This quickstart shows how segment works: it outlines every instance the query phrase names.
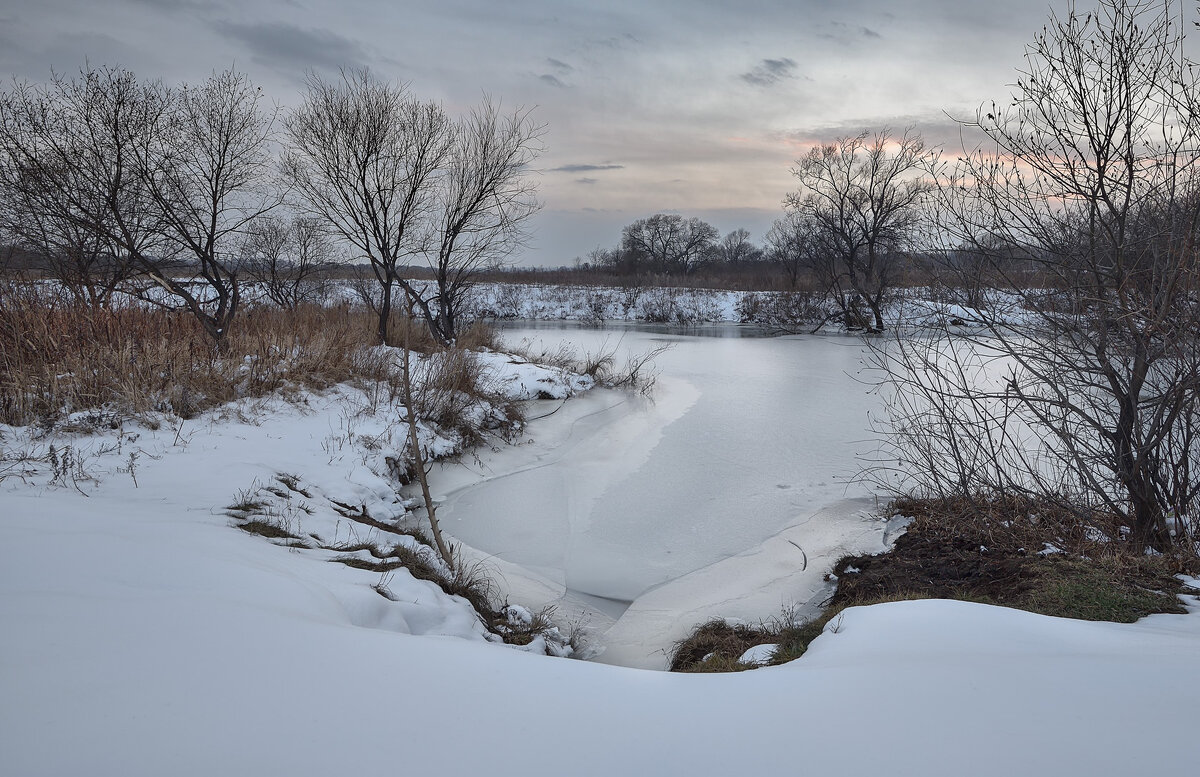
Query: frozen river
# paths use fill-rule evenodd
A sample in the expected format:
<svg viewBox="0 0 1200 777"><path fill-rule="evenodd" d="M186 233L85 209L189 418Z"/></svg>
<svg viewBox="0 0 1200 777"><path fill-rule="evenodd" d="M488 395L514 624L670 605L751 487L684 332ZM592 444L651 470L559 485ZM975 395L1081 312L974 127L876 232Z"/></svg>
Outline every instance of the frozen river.
<svg viewBox="0 0 1200 777"><path fill-rule="evenodd" d="M552 350L564 341L584 353L615 346L620 354L641 353L668 342L673 348L656 358L658 380L651 398L602 389L565 402L535 402L522 444L497 448L440 469L432 479L443 527L497 570L514 601L556 605L562 617L587 621L606 650L598 660L643 667L664 667L667 647L697 623L717 615L755 620L807 604L826 590L822 575L840 554L881 548L888 525L871 513L876 504L867 485L852 481L872 446L867 440L868 415L879 403L863 381L860 342L848 337L797 336L780 338L735 338L736 328L714 329L705 336L635 330L603 331L562 328L505 329L505 340Z"/></svg>

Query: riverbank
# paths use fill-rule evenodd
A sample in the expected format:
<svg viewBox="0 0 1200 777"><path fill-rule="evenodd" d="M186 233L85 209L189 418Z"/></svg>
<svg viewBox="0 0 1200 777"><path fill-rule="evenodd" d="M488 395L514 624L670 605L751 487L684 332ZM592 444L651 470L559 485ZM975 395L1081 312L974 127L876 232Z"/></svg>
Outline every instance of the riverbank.
<svg viewBox="0 0 1200 777"><path fill-rule="evenodd" d="M829 590L820 610L761 619L758 623L716 618L705 623L677 643L671 653L671 671L698 672L730 672L783 664L803 657L813 640L837 626L846 608L931 599L966 601L1015 609L1057 618L1131 624L1154 614L1187 614L1185 603L1198 593L1200 565L1195 556L1183 550L1171 555L1138 553L1125 539L1118 523L1101 521L1084 528L1060 506L1018 497L990 500L903 498L890 503L885 512L906 527L883 552L845 555L828 572Z"/></svg>
<svg viewBox="0 0 1200 777"><path fill-rule="evenodd" d="M1200 616L1155 616L1128 626L1068 621L969 603L926 601L847 610L839 625L818 638L801 662L739 675L674 675L532 656L475 640L408 634L376 615L387 603L338 564L316 564L303 555L243 536L204 511L172 514L148 490L146 502L126 502L111 514L58 500L29 502L29 513L4 513L0 613L9 627L0 632L0 764L5 772L33 777L68 774L176 775L257 774L322 775L341 772L518 775L541 763L579 775L607 775L669 769L695 774L789 773L800 758L808 769L846 774L1001 775L1020 773L1102 776L1151 772L1186 773L1194 764L1195 656ZM1100 748L1096 741L1155 741L1155 748ZM869 733L847 720L876 720Z"/></svg>
<svg viewBox="0 0 1200 777"><path fill-rule="evenodd" d="M374 544L380 529L336 511L389 520L407 509L387 471L387 420L366 412L387 394L341 388L278 399L244 399L189 419L25 438L21 430L4 429L7 450L23 440L39 453L0 482L0 674L0 772L25 775L98 774L154 775L386 773L521 774L546 763L579 775L607 775L665 768L697 774L794 771L799 758L807 768L844 773L1112 775L1190 769L1200 619L1194 615L1154 616L1131 625L1083 624L982 605L934 601L849 609L795 664L733 676L682 676L531 655L547 645L499 646L468 603L399 567L377 572L331 561L332 551L294 543L315 533L326 544ZM775 571L803 569L823 550L799 536L803 521L773 532L764 553L736 553L639 594L645 624L683 622L668 610L716 580L763 596L739 600L755 615L774 611ZM267 501L260 509L295 536L266 539L237 530L248 501ZM724 490L745 494L757 471L714 440L728 467L712 480ZM590 392L565 403L538 399L553 424L603 394ZM510 449L537 465L552 436L539 432ZM720 536L736 539L746 510L711 515ZM1160 742L1152 754L1136 748L1099 752L1095 738ZM513 602L520 602L509 562L491 557ZM530 398L553 385L533 376L510 383ZM881 722L869 735L845 722L867 713ZM810 471L813 495L845 491ZM507 610L513 628L537 617L532 607ZM679 409L665 374L661 413ZM645 548L661 551L666 540L649 539L652 525L639 535ZM664 439L685 424L681 416L661 424ZM534 369L497 355L500 369ZM775 482L760 496L787 494ZM618 436L616 459L631 454ZM799 385L785 369L781 385ZM766 436L742 427L759 444Z"/></svg>
<svg viewBox="0 0 1200 777"><path fill-rule="evenodd" d="M246 542L271 543L311 562L308 576L331 584L357 624L416 634L443 634L471 640L518 643L522 648L566 656L571 652L568 635L558 634L547 620L514 608L481 570L440 558L426 538L429 528L416 502L400 494L400 485L411 477L412 458L404 419L409 411L387 376L398 379L403 350L376 346L363 354L373 365L371 376L318 391L302 388L228 403L186 418L163 411L133 415L114 407L78 411L46 426L0 426L0 502L4 530L43 532L47 540L73 530L73 515L83 513L91 533L121 535L135 525L168 532L180 524L235 528L223 542L236 549ZM503 444L523 427L516 403L542 396L565 398L594 386L591 377L486 350L412 354L418 442L425 460L457 456L480 442ZM127 567L130 580L140 580L158 549L140 547L138 538L131 535L126 557L78 559L99 568ZM330 583L328 568L345 567Z"/></svg>

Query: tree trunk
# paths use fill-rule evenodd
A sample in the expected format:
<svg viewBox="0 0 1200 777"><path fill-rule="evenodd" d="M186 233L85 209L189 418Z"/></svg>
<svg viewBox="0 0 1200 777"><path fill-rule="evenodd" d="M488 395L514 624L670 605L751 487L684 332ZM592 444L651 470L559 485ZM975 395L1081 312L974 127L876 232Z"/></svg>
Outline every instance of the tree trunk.
<svg viewBox="0 0 1200 777"><path fill-rule="evenodd" d="M427 478L428 472L426 461L420 446L416 415L416 405L412 388L411 353L411 326L413 321L414 305L410 298L408 305L408 317L405 323L402 362L403 395L406 407L406 420L409 436L409 445L417 478L419 483L431 530L439 555L452 570L455 565L454 551L445 541L442 535L436 512L436 504L432 498Z"/></svg>
<svg viewBox="0 0 1200 777"><path fill-rule="evenodd" d="M879 301L872 297L867 297L867 302L875 321L874 331L879 332L883 332L885 328L882 313L882 306Z"/></svg>
<svg viewBox="0 0 1200 777"><path fill-rule="evenodd" d="M451 346L456 338L456 324L452 300L449 294L443 291L439 295L439 308L436 320L435 336L443 346Z"/></svg>
<svg viewBox="0 0 1200 777"><path fill-rule="evenodd" d="M390 274L382 285L381 303L379 311L379 316L377 326L377 336L378 344L383 345L388 345L388 329L390 320L393 282Z"/></svg>

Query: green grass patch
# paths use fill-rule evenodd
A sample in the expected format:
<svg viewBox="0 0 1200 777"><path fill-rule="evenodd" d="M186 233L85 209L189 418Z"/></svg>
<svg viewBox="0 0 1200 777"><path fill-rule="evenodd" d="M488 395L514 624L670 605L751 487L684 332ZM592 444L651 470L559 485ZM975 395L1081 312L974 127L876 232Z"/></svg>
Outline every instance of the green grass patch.
<svg viewBox="0 0 1200 777"><path fill-rule="evenodd" d="M1109 562L1051 558L1035 565L1031 571L1034 581L1021 597L1009 605L1046 615L1086 620L1131 623L1151 613L1186 613L1177 596L1180 589L1179 581L1168 576L1160 576L1152 570L1133 568Z"/></svg>
<svg viewBox="0 0 1200 777"><path fill-rule="evenodd" d="M737 660L748 648L761 644L778 644L770 665L783 663L802 657L813 640L846 608L905 600L942 598L1005 606L1050 616L1129 624L1152 613L1186 613L1178 597L1184 587L1177 577L1179 558L1132 553L1123 543L1093 539L1098 519L1083 527L1070 525L1065 512L1039 511L1027 501L991 502L982 509L965 501L907 499L896 505L917 519L886 554L842 558L832 567L839 585L820 618L799 624L786 617L752 627L728 624L719 620L704 623L677 645L672 657L671 671L701 672L741 671L750 667ZM1036 553L1046 544L1071 548L1073 552L1046 554Z"/></svg>

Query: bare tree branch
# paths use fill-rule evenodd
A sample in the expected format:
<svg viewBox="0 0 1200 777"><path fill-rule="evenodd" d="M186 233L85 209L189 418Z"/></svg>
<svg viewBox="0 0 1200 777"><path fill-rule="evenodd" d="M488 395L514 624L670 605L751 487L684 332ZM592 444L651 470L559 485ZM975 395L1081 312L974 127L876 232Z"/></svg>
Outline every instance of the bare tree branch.
<svg viewBox="0 0 1200 777"><path fill-rule="evenodd" d="M386 342L393 301L393 289L397 286L431 323L436 315L421 290L399 276L404 262L425 252L432 237L427 224L437 206L435 180L451 158L454 140L453 125L440 106L412 98L405 86L381 82L365 71L344 71L339 82L331 83L310 74L305 102L287 118L285 123L291 144L283 159L283 169L307 213L329 225L358 255L368 259L382 292L377 331L379 342Z"/></svg>
<svg viewBox="0 0 1200 777"><path fill-rule="evenodd" d="M1053 499L1082 513L1103 509L1133 528L1135 542L1162 550L1186 534L1184 520L1200 511L1200 484L1197 480L1200 380L1200 83L1192 62L1183 53L1182 25L1166 3L1104 0L1096 12L1052 18L1030 47L1009 108L990 103L972 121L991 141L939 172L936 232L958 256L969 254L1000 287L980 312L985 332L966 345L933 339L877 351L890 376L897 435L892 453L918 474L920 484L939 493L1015 491ZM951 269L962 272L970 265L959 260Z"/></svg>

